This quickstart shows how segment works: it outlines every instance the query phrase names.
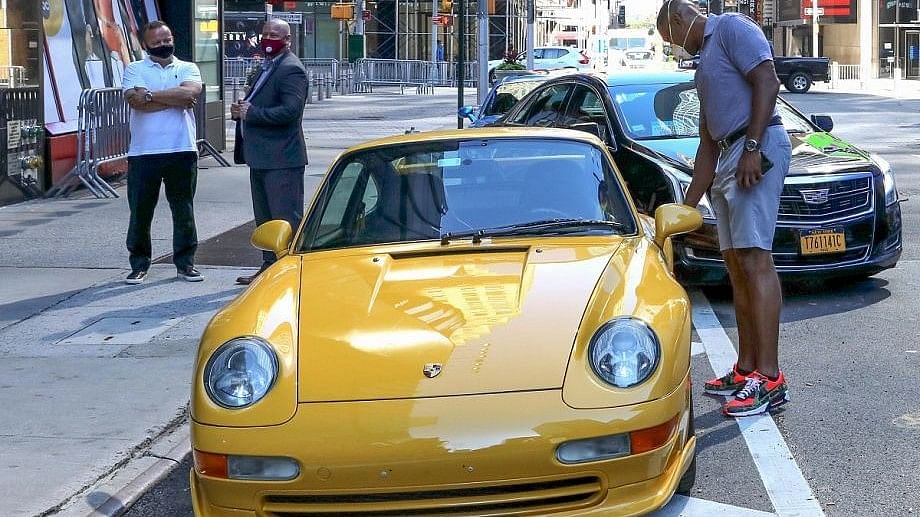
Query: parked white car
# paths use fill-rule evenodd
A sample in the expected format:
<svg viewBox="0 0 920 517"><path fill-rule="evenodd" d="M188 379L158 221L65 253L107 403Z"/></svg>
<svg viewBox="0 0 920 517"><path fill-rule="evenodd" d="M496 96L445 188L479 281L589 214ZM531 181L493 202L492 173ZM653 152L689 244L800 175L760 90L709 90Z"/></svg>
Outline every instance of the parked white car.
<svg viewBox="0 0 920 517"><path fill-rule="evenodd" d="M570 47L556 46L550 46L546 47L538 47L534 49L534 70L552 70L570 68L580 71L589 71L592 69L591 60L585 51ZM490 82L494 82L495 78L494 71L503 61L503 59L488 61ZM526 64L526 53L522 52L517 57L517 61L522 64Z"/></svg>

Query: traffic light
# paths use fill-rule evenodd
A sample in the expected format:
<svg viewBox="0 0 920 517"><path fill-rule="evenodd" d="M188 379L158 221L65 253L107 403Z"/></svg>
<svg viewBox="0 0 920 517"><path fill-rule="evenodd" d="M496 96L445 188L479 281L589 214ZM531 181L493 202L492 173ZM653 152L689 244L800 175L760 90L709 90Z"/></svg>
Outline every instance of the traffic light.
<svg viewBox="0 0 920 517"><path fill-rule="evenodd" d="M453 1L451 0L440 0L440 5L439 12L442 13L451 13L452 11L452 7Z"/></svg>
<svg viewBox="0 0 920 517"><path fill-rule="evenodd" d="M621 28L626 26L626 14L625 5L618 5L617 23Z"/></svg>

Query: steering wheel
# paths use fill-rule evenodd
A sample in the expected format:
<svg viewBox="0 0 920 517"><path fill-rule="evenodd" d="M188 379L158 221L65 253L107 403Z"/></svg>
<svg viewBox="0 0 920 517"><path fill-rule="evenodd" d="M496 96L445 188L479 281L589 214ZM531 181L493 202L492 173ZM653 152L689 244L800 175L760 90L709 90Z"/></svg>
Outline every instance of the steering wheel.
<svg viewBox="0 0 920 517"><path fill-rule="evenodd" d="M572 218L572 216L559 210L551 208L536 208L529 211L527 215L539 215L541 219L545 219L560 218L567 219Z"/></svg>

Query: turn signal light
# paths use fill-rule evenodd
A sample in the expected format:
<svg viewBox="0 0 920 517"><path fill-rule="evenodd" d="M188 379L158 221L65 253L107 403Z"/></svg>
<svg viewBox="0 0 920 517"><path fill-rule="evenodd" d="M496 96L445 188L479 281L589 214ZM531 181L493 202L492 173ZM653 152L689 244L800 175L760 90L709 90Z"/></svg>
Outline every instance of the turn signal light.
<svg viewBox="0 0 920 517"><path fill-rule="evenodd" d="M228 479L228 459L227 455L210 453L197 450L193 450L193 456L195 469L201 475L224 479Z"/></svg>
<svg viewBox="0 0 920 517"><path fill-rule="evenodd" d="M664 445L671 436L675 429L679 418L676 416L669 421L654 427L632 432L630 433L631 455L639 454L656 449Z"/></svg>

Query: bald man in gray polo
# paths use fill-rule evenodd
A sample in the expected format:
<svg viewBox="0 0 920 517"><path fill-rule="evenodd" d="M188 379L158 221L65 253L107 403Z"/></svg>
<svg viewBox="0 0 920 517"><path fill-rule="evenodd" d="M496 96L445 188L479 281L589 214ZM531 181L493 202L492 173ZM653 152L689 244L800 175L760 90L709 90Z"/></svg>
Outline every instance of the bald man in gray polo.
<svg viewBox="0 0 920 517"><path fill-rule="evenodd" d="M787 385L778 364L779 315L782 302L781 288L771 252L780 198L791 155L790 141L776 110L779 83L773 66L772 51L760 28L746 16L735 13L705 16L688 0L665 1L659 13L657 25L664 40L700 57L695 79L701 108L700 123L700 142L694 166L693 178L685 198L686 205L695 206L708 189L717 219L720 247L730 276L739 335L739 357L731 372L705 383L705 392L733 396L722 408L727 416L747 416L765 412L789 400Z"/></svg>

